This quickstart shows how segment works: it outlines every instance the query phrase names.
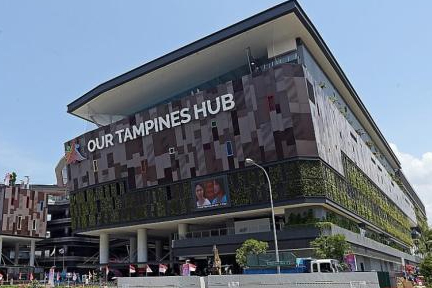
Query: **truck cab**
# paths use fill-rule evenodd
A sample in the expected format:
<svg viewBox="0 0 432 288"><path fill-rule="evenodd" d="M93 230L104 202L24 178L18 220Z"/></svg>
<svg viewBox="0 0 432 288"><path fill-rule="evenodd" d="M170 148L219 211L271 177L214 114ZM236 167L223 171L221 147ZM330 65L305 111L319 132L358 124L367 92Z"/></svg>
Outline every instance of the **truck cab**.
<svg viewBox="0 0 432 288"><path fill-rule="evenodd" d="M343 270L338 260L332 259L321 259L317 260L311 260L309 265L308 266L309 273L338 273L343 271Z"/></svg>

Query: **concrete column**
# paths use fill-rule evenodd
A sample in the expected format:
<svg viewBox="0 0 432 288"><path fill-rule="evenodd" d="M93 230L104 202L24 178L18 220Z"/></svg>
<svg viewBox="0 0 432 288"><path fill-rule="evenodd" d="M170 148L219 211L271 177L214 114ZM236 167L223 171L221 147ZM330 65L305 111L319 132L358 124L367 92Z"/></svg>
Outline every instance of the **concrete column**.
<svg viewBox="0 0 432 288"><path fill-rule="evenodd" d="M145 228L139 228L137 232L137 258L138 262L147 262L148 260L148 244L147 229Z"/></svg>
<svg viewBox="0 0 432 288"><path fill-rule="evenodd" d="M130 246L129 253L130 262L133 263L137 261L137 238L135 237L131 237L130 240Z"/></svg>
<svg viewBox="0 0 432 288"><path fill-rule="evenodd" d="M35 257L35 240L31 240L30 247L30 253L29 258L30 256L29 262L29 266L34 267Z"/></svg>
<svg viewBox="0 0 432 288"><path fill-rule="evenodd" d="M18 265L19 261L19 243L15 243L15 251L14 264L17 265Z"/></svg>
<svg viewBox="0 0 432 288"><path fill-rule="evenodd" d="M178 233L179 239L181 239L185 238L186 235L188 231L188 224L184 223L180 223L179 225L178 223Z"/></svg>
<svg viewBox="0 0 432 288"><path fill-rule="evenodd" d="M169 254L170 252L169 256L170 266L172 270L174 266L174 258L172 246L173 238L172 234L170 234L169 239Z"/></svg>
<svg viewBox="0 0 432 288"><path fill-rule="evenodd" d="M1 267L3 257L2 256L2 237L0 237L0 265Z"/></svg>
<svg viewBox="0 0 432 288"><path fill-rule="evenodd" d="M155 243L155 251L156 261L159 261L162 257L162 253L163 249L162 242L161 240L156 240Z"/></svg>
<svg viewBox="0 0 432 288"><path fill-rule="evenodd" d="M100 236L99 248L100 252L99 251L100 264L108 264L109 260L109 234L105 233L101 233Z"/></svg>

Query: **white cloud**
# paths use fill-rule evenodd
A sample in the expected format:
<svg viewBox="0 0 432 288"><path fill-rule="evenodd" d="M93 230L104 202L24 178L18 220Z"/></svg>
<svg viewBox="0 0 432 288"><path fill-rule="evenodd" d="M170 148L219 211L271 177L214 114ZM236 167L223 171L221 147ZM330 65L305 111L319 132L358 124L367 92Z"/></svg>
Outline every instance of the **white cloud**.
<svg viewBox="0 0 432 288"><path fill-rule="evenodd" d="M395 144L390 143L391 147L400 161L402 165L402 170L409 181L425 205L426 211L428 218L428 222L431 223L432 221L432 152L426 152L419 158L416 157L407 153L401 152Z"/></svg>

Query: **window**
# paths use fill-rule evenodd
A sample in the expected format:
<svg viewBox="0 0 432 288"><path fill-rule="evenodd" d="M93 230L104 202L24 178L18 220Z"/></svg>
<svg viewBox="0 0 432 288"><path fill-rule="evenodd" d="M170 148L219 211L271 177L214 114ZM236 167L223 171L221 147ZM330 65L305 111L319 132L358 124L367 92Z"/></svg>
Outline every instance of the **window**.
<svg viewBox="0 0 432 288"><path fill-rule="evenodd" d="M312 266L313 272L318 272L318 266L315 262Z"/></svg>
<svg viewBox="0 0 432 288"><path fill-rule="evenodd" d="M232 144L231 141L227 141L226 144L227 157L228 156L232 156L233 154Z"/></svg>
<svg viewBox="0 0 432 288"><path fill-rule="evenodd" d="M98 164L97 160L93 160L93 172L98 172Z"/></svg>
<svg viewBox="0 0 432 288"><path fill-rule="evenodd" d="M309 80L305 80L307 81L307 89L309 98L315 105L315 100L314 89L312 85Z"/></svg>
<svg viewBox="0 0 432 288"><path fill-rule="evenodd" d="M32 224L32 230L34 230L34 232L37 228L37 220L35 219L33 219Z"/></svg>
<svg viewBox="0 0 432 288"><path fill-rule="evenodd" d="M22 222L22 216L18 216L17 221L17 230L21 230Z"/></svg>
<svg viewBox="0 0 432 288"><path fill-rule="evenodd" d="M323 273L330 273L332 272L332 268L330 263L321 263L320 266L320 272Z"/></svg>
<svg viewBox="0 0 432 288"><path fill-rule="evenodd" d="M47 221L51 221L52 215L51 214L47 214Z"/></svg>
<svg viewBox="0 0 432 288"><path fill-rule="evenodd" d="M272 95L268 95L267 97L269 110L272 111L273 111L277 108L275 108L275 103L274 96Z"/></svg>
<svg viewBox="0 0 432 288"><path fill-rule="evenodd" d="M211 127L213 128L217 127L217 121L216 120L212 120L211 123Z"/></svg>
<svg viewBox="0 0 432 288"><path fill-rule="evenodd" d="M43 211L44 205L44 201L39 201L39 210L40 212Z"/></svg>
<svg viewBox="0 0 432 288"><path fill-rule="evenodd" d="M169 150L169 154L171 155L175 153L175 151L174 147L170 147Z"/></svg>

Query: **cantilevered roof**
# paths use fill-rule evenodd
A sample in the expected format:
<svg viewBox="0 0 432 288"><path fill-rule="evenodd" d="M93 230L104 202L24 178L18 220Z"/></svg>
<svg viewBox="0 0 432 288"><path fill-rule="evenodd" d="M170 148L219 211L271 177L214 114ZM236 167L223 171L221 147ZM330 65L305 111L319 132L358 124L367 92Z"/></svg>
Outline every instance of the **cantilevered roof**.
<svg viewBox="0 0 432 288"><path fill-rule="evenodd" d="M394 169L400 168L400 163L351 84L327 46L297 1L293 0L285 2L185 46L112 79L96 87L68 105L68 112L72 114L92 122L95 115L124 116L129 115L161 102L179 93L245 64L245 48L250 46L255 57L266 56L268 47L278 41L293 38L301 38L318 63L349 106L359 121L388 160Z"/></svg>

